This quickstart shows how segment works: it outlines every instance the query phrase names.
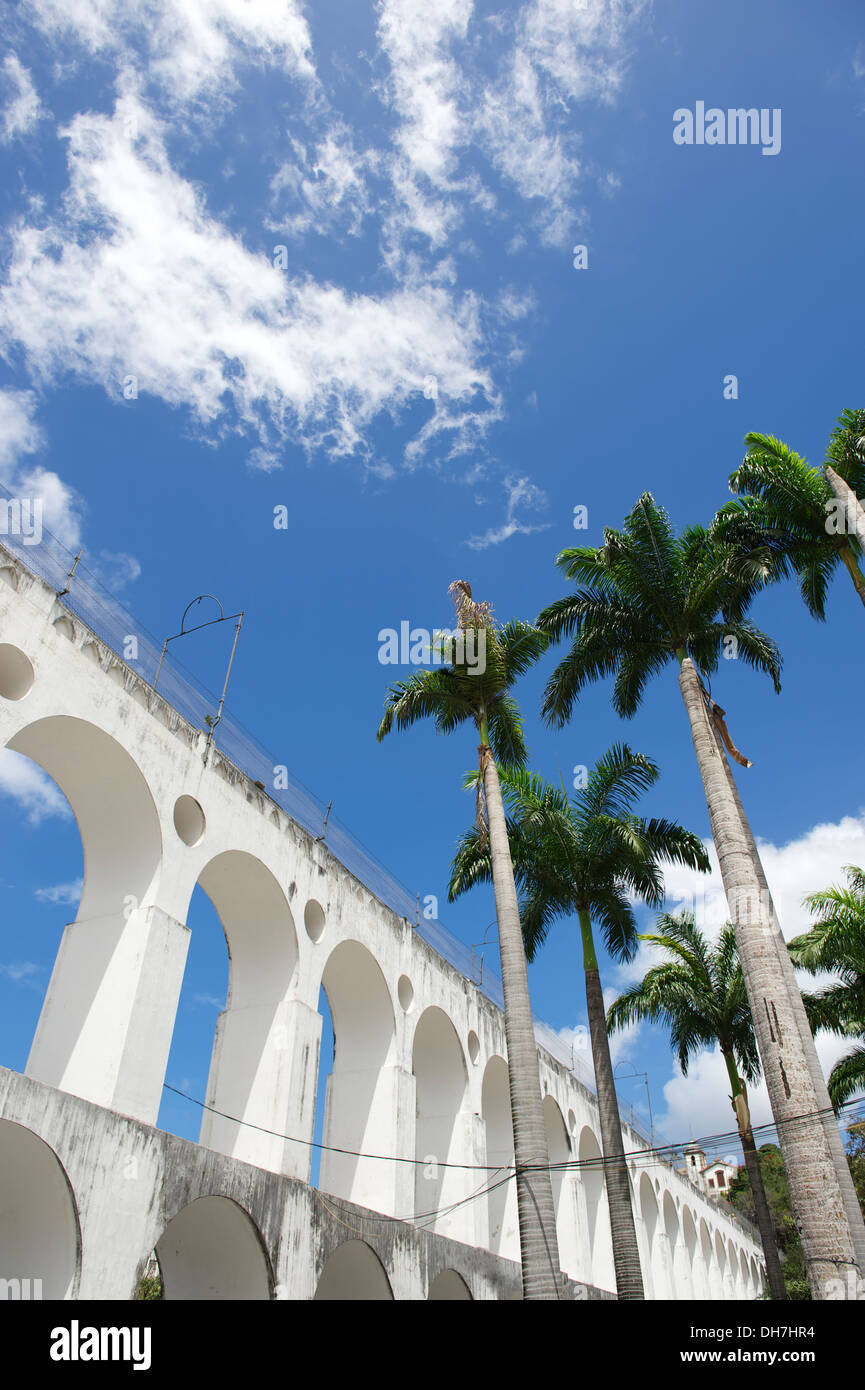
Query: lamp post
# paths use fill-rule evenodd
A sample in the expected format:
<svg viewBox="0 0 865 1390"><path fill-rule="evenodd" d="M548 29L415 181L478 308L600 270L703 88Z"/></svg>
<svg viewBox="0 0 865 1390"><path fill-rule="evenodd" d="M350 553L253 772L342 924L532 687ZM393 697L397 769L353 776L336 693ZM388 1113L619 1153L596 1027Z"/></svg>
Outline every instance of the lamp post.
<svg viewBox="0 0 865 1390"><path fill-rule="evenodd" d="M633 1068L630 1077L637 1078L643 1078L646 1087L650 1124L650 1135L652 1148L654 1148L655 1142L653 1116L648 1078L648 1073L637 1071L633 1064L625 1061L616 1064L614 1071L614 1077L620 1066L629 1065Z"/></svg>

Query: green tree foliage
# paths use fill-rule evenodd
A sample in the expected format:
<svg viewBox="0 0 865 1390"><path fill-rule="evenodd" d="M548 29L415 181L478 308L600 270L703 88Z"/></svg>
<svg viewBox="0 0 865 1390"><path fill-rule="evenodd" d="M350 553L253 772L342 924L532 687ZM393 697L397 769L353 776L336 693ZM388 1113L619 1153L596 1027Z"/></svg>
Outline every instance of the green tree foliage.
<svg viewBox="0 0 865 1390"><path fill-rule="evenodd" d="M792 1209L787 1181L780 1150L777 1145L767 1144L758 1149L764 1185L774 1229L775 1242L781 1258L783 1275L788 1299L794 1301L810 1300L811 1296L803 1256L801 1242ZM741 1168L730 1186L729 1199L734 1208L751 1221L755 1221L755 1208L749 1177L745 1168Z"/></svg>

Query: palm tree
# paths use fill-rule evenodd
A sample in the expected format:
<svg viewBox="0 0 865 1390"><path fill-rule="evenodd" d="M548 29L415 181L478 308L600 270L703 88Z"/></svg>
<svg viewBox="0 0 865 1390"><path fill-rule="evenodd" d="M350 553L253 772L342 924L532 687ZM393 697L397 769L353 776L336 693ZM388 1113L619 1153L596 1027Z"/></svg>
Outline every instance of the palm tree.
<svg viewBox="0 0 865 1390"><path fill-rule="evenodd" d="M823 470L814 468L776 437L755 433L746 435L747 452L743 463L729 478L730 489L744 495L720 508L714 524L719 536L745 550L763 547L771 558L769 578L780 579L796 574L804 602L813 616L824 620L828 585L840 562L844 565L861 600L865 605L865 579L859 566L865 537L857 537L857 523L862 510L857 499L865 496L865 411L844 411L831 437Z"/></svg>
<svg viewBox="0 0 865 1390"><path fill-rule="evenodd" d="M525 769L501 770L504 798L511 814L508 831L516 877L521 889L520 912L527 957L532 962L555 920L576 915L580 925L587 1008L596 1082L617 1289L621 1300L642 1299L644 1294L614 1079L604 1015L604 1001L593 934L593 920L600 926L608 952L621 961L631 960L637 948L637 931L629 894L660 907L664 896L659 860L664 859L707 871L710 865L700 838L671 821L635 817L631 808L638 797L658 780L659 770L652 760L619 744L605 753L573 799ZM477 882L489 882L492 872L491 854L475 828L462 837L453 863L449 891L451 902Z"/></svg>
<svg viewBox="0 0 865 1390"><path fill-rule="evenodd" d="M807 896L805 903L812 914L820 914L808 933L796 938L788 944L794 965L814 975L824 972L836 974L841 979L816 994L804 994L804 1002L810 1024L815 1031L821 1028L843 1035L862 1038L865 1033L865 871L856 866L846 866L847 886L830 888ZM865 1047L861 1042L835 1064L828 1081L829 1096L836 1111L865 1086Z"/></svg>
<svg viewBox="0 0 865 1390"><path fill-rule="evenodd" d="M537 623L554 640L573 635L572 646L547 683L543 711L549 722L564 725L585 686L602 676L614 673L613 708L624 718L635 714L649 678L675 661L707 804L725 892L735 930L765 1076L816 1298L831 1296L840 1266L856 1271L856 1249L865 1247L865 1232L836 1125L821 1123L819 1112L830 1109L812 1037L751 832L726 758L725 747L740 764L751 765L733 745L721 710L703 683L717 670L722 649L769 675L778 691L781 659L776 645L746 617L749 603L766 578L768 563L763 551L745 553L698 526L676 536L667 515L646 492L626 519L623 532L605 529L603 546L568 549L558 557L558 567L581 587L545 608Z"/></svg>
<svg viewBox="0 0 865 1390"><path fill-rule="evenodd" d="M520 766L527 757L519 708L509 692L514 681L532 666L546 647L547 639L537 628L518 620L496 625L489 604L475 602L466 581L455 581L449 588L456 607L460 635L438 640L433 660L447 660L450 664L419 672L389 688L377 737L380 741L395 727L404 728L430 717L439 732L449 733L464 723L475 724L479 740L478 831L489 842L500 947L524 1293L526 1299L558 1299L561 1283L549 1159L542 1109L538 1056L529 1001L527 970L497 762ZM476 658L483 651L484 661L466 662L467 649L473 639Z"/></svg>
<svg viewBox="0 0 865 1390"><path fill-rule="evenodd" d="M752 1018L732 924L727 924L713 947L699 931L692 913L684 912L676 915L664 914L657 923L657 934L644 934L640 939L666 952L669 959L649 969L641 982L622 993L608 1011L606 1021L609 1032L645 1020L668 1027L683 1075L687 1075L689 1059L702 1048L719 1046L726 1066L731 1088L731 1102L736 1118L765 1255L771 1297L779 1301L787 1298L758 1152L753 1138L746 1086L760 1080L760 1066Z"/></svg>

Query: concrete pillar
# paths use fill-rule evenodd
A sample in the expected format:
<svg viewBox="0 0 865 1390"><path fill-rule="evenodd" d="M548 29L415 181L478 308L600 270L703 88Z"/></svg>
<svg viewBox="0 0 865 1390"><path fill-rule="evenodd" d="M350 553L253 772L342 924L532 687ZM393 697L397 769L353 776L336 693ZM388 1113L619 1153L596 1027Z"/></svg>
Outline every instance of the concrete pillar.
<svg viewBox="0 0 865 1390"><path fill-rule="evenodd" d="M27 1064L26 1074L51 1085L150 1124L157 1119L189 941L189 929L156 906L75 922L65 928Z"/></svg>
<svg viewBox="0 0 865 1390"><path fill-rule="evenodd" d="M398 1156L413 1156L413 1141L406 1137L406 1119L414 1117L415 1077L402 1066L394 1066L353 1071L347 1065L336 1070L328 1077L324 1124L324 1143L359 1153L383 1157L362 1157L326 1151L322 1152L320 1189L376 1211L408 1219L414 1215L414 1164L387 1160Z"/></svg>
<svg viewBox="0 0 865 1390"><path fill-rule="evenodd" d="M286 1001L224 1010L218 1018L207 1090L207 1103L222 1115L204 1111L199 1141L208 1147L254 1165L308 1182L309 1178L315 1118L317 1072L322 1026L321 1014L300 1001ZM223 1114L243 1120L245 1124L222 1118ZM289 1136L307 1143L293 1143L281 1136Z"/></svg>

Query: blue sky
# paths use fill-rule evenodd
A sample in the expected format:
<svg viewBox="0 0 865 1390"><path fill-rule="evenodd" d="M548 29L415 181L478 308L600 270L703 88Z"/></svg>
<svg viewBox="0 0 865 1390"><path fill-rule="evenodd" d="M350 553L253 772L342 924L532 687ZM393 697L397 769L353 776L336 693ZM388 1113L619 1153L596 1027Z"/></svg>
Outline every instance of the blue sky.
<svg viewBox="0 0 865 1390"><path fill-rule="evenodd" d="M750 429L778 435L817 464L839 411L862 404L862 162L865 133L865 23L855 0L814 7L797 0L689 6L622 0L477 0L317 0L21 0L0 59L0 482L44 496L47 522L154 634L168 634L192 596L208 591L247 613L229 698L232 713L345 821L412 892L439 895L442 922L465 942L479 942L494 910L482 891L448 909L445 885L454 842L473 814L460 778L474 757L474 739L416 730L375 744L385 687L396 672L377 661L381 628L449 623L448 582L465 576L501 617L531 618L563 590L552 561L574 541L597 542L649 488L680 525L710 520ZM761 596L754 614L784 650L783 695L735 662L724 663L713 689L754 769L737 773L789 936L807 925L800 898L865 860L864 751L857 730L861 608L844 574L835 579L827 624L814 624L789 586ZM74 916L81 843L55 788L7 756L0 762L1 878L9 892L0 935L0 1062L22 1068L63 925ZM623 738L658 761L664 774L644 806L708 835L708 819L673 670L656 680L628 726L611 714L607 684L588 692L568 730L551 733L536 718L554 653L519 688L535 767L554 778ZM660 1035L643 1028L617 1054L649 1074L658 1126L673 1140L731 1128L719 1059L703 1056L683 1082ZM225 990L228 960L216 917L197 891L193 943L168 1079L203 1097L217 1005ZM530 975L535 1013L564 1034L585 1021L577 938L569 923L558 928ZM781 111L781 147L674 144L674 111L697 106ZM187 645L182 660L217 688L225 649L214 633ZM172 1100L162 1122L194 1136L196 1113ZM573 531L575 505L588 507L588 531ZM290 524L276 531L273 508L285 505ZM824 1064L839 1054L835 1042L820 1040ZM587 268L574 268L574 246L587 247ZM632 977L608 967L609 988ZM689 887L671 874L671 896Z"/></svg>

